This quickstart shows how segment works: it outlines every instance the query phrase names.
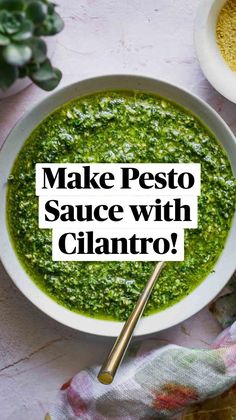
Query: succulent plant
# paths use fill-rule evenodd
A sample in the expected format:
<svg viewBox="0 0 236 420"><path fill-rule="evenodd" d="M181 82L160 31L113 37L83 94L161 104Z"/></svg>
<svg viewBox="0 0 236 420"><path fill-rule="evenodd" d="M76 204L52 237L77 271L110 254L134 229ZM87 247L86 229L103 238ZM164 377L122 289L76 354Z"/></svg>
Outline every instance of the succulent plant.
<svg viewBox="0 0 236 420"><path fill-rule="evenodd" d="M61 79L62 75L59 69L53 67L47 56L47 46L43 37L54 35L62 30L64 25L63 20L55 10L56 5L50 1L44 0L0 0L0 89L6 90L14 83L17 78L29 77L33 82L41 88L48 91L52 90L57 86Z"/></svg>

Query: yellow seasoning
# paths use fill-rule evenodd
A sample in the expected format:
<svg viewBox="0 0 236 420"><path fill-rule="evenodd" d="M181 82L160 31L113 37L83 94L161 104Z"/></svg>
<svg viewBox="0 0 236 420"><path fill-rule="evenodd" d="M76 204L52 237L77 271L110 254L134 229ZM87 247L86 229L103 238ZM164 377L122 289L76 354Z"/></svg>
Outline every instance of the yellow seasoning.
<svg viewBox="0 0 236 420"><path fill-rule="evenodd" d="M218 46L222 55L224 59L232 70L236 72L236 0L228 0L224 5L220 11L217 21L216 28L216 37Z"/></svg>

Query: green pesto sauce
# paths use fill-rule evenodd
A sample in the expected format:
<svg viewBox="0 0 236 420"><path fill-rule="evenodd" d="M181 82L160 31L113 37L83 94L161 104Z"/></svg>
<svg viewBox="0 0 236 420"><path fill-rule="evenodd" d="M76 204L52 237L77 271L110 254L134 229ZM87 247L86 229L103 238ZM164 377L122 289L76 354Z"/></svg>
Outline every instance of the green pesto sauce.
<svg viewBox="0 0 236 420"><path fill-rule="evenodd" d="M104 92L75 100L63 106L47 117L36 129L27 140L17 157L9 179L7 217L11 237L20 261L35 282L50 296L66 307L90 316L120 320L126 320L155 265L151 262L52 262L51 231L38 228L38 199L35 195L35 164L49 162L63 163L70 162L103 162L136 163L146 162L161 163L182 163L197 162L201 163L201 195L199 199L199 208L198 229L185 230L185 261L167 263L155 287L146 309L146 314L162 310L180 300L192 291L212 270L223 248L230 226L235 207L235 183L230 164L224 151L215 138L197 118L182 108L162 98L145 93L116 91L117 92Z"/></svg>

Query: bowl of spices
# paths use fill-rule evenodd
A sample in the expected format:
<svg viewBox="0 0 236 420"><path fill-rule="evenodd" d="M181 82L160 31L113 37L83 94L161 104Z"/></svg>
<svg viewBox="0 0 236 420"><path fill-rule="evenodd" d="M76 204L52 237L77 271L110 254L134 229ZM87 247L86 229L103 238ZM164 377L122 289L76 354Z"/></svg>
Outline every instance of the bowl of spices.
<svg viewBox="0 0 236 420"><path fill-rule="evenodd" d="M215 89L225 97L236 104L236 0L203 0L200 4L197 14L195 24L195 41L196 49L201 68L205 76Z"/></svg>

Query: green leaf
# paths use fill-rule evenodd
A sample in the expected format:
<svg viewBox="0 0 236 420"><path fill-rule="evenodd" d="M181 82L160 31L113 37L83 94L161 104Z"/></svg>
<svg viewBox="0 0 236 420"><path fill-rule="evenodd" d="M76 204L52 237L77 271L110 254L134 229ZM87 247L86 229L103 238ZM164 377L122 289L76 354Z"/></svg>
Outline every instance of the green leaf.
<svg viewBox="0 0 236 420"><path fill-rule="evenodd" d="M0 33L0 46L5 46L9 44L10 42L9 38L6 36Z"/></svg>
<svg viewBox="0 0 236 420"><path fill-rule="evenodd" d="M42 39L36 38L32 38L29 45L30 45L32 52L32 58L35 62L40 64L44 62L46 60L47 52L47 48L46 44Z"/></svg>
<svg viewBox="0 0 236 420"><path fill-rule="evenodd" d="M20 24L24 23L22 22L25 21L25 13L21 11L15 11L14 13L14 17L19 21Z"/></svg>
<svg viewBox="0 0 236 420"><path fill-rule="evenodd" d="M61 32L64 27L64 23L60 15L55 12L55 13L48 17L51 21L52 27L50 34L51 35L57 34L57 33Z"/></svg>
<svg viewBox="0 0 236 420"><path fill-rule="evenodd" d="M33 21L34 23L38 24L44 21L45 18L47 14L47 5L43 3L40 1L34 0L36 1L31 1L26 9L26 13L27 17Z"/></svg>
<svg viewBox="0 0 236 420"><path fill-rule="evenodd" d="M18 24L12 20L13 21L9 21L3 24L5 25L3 25L4 31L5 33L11 35L15 34L18 30L19 28Z"/></svg>
<svg viewBox="0 0 236 420"><path fill-rule="evenodd" d="M46 36L50 35L51 29L52 31L52 26L51 22L48 21L48 18L46 18L42 23L41 25L36 26L34 31L34 35L39 37L40 36Z"/></svg>
<svg viewBox="0 0 236 420"><path fill-rule="evenodd" d="M12 36L12 40L15 41L21 41L26 40L32 37L33 29L33 25L29 20L25 20L22 24L18 32Z"/></svg>
<svg viewBox="0 0 236 420"><path fill-rule="evenodd" d="M8 89L14 82L17 79L18 75L18 70L16 67L9 65L6 63L2 61L0 61L0 88L4 90Z"/></svg>
<svg viewBox="0 0 236 420"><path fill-rule="evenodd" d="M3 9L11 11L20 11L24 9L24 1L22 0L0 0L0 9Z"/></svg>
<svg viewBox="0 0 236 420"><path fill-rule="evenodd" d="M28 76L28 72L27 65L23 67L19 67L18 70L19 71L18 78L23 78Z"/></svg>
<svg viewBox="0 0 236 420"><path fill-rule="evenodd" d="M3 56L6 62L9 64L16 66L22 66L26 64L31 58L32 54L31 48L27 45L15 44L12 43L10 44L4 48L3 52Z"/></svg>
<svg viewBox="0 0 236 420"><path fill-rule="evenodd" d="M9 15L9 13L5 10L0 10L0 22L1 24L4 23L7 19Z"/></svg>
<svg viewBox="0 0 236 420"><path fill-rule="evenodd" d="M56 6L57 5L53 3L49 3L48 6L48 12L49 14L53 14Z"/></svg>
<svg viewBox="0 0 236 420"><path fill-rule="evenodd" d="M62 78L62 74L60 70L56 68L53 68L52 74L50 78L46 80L40 80L42 81L36 80L31 76L30 77L33 82L42 89L46 91L50 91L56 88L60 82L61 78Z"/></svg>
<svg viewBox="0 0 236 420"><path fill-rule="evenodd" d="M19 31L21 24L22 26L22 16L20 12L12 12L14 13L6 12L5 10L5 14L3 13L1 13L0 18L1 26L1 30L5 33L10 35L14 34Z"/></svg>
<svg viewBox="0 0 236 420"><path fill-rule="evenodd" d="M57 13L53 13L53 14L47 16L41 26L35 29L35 35L40 36L51 36L56 34L60 32L64 27L64 23L62 19Z"/></svg>
<svg viewBox="0 0 236 420"><path fill-rule="evenodd" d="M53 69L53 68L49 59L46 59L44 62L39 65L36 69L32 71L30 75L34 80L35 81L39 82L43 82L53 77L54 76Z"/></svg>

